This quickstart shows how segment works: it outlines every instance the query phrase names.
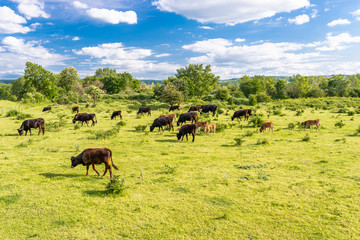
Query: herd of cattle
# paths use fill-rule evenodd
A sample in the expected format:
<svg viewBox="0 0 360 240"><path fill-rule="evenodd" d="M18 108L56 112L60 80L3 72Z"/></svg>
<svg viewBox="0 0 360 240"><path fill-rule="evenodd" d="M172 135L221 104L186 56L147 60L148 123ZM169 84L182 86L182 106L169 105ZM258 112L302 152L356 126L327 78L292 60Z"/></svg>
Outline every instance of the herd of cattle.
<svg viewBox="0 0 360 240"><path fill-rule="evenodd" d="M214 117L218 107L210 103L210 105L201 105L191 106L188 112L180 114L178 118L176 113L172 113L168 115L162 115L154 120L150 128L151 133L156 127L164 131L162 127L169 126L169 131L174 130L173 122L180 126L179 131L176 135L178 140L183 140L186 135L187 141L189 133L193 137L192 141L194 142L195 138L195 132L200 131L203 127L203 131L208 133L212 130L215 135L216 129L216 124L208 124L207 121L197 121L198 117L197 112L201 114L211 112ZM88 175L90 164L96 173L100 175L96 169L94 164L105 164L105 171L103 177L107 172L108 169L110 173L110 178L112 178L112 172L111 165L116 169L118 168L112 163L112 151L106 148L90 148L84 150L82 153L75 157L71 156L72 168L80 164L81 164L87 167L86 175ZM24 120L18 131L20 136L22 136L24 131L26 136L28 131L31 133L31 128L39 129L39 136L42 130L44 136L45 133L45 122L43 118ZM75 106L71 110L77 113L72 121L75 124L78 120L83 126L84 121L88 127L88 122L92 121L92 127L97 123L96 114L79 113L79 107ZM243 109L241 110L235 111L231 118L232 122L236 118L241 121L242 116L246 121L252 114L252 109ZM320 130L320 124L319 119L315 120L309 120L301 123L301 125L306 127L303 129L310 128L314 125ZM273 132L273 122L264 122L260 128L260 132L265 132L267 128ZM151 117L151 107L140 107L136 115L147 113ZM111 116L111 120L119 116L122 121L121 111L114 111ZM169 111L180 110L180 105L174 105L170 107ZM51 107L44 107L43 112L51 110ZM191 123L186 124L187 121L191 121ZM110 165L110 159L112 164Z"/></svg>

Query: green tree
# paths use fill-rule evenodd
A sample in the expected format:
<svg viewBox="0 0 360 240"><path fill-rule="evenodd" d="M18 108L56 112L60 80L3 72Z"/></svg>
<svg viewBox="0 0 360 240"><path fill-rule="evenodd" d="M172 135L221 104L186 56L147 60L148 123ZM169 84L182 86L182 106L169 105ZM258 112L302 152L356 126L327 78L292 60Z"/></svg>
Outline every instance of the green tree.
<svg viewBox="0 0 360 240"><path fill-rule="evenodd" d="M94 105L96 105L96 99L101 98L104 93L101 89L93 85L90 85L90 86L86 88L85 92L91 96L94 101Z"/></svg>
<svg viewBox="0 0 360 240"><path fill-rule="evenodd" d="M289 84L291 85L289 91L290 89L289 93L290 97L295 98L297 98L306 97L306 96L310 89L309 78L306 76L296 75L290 78L290 80L293 81Z"/></svg>
<svg viewBox="0 0 360 240"><path fill-rule="evenodd" d="M61 72L59 75L58 81L57 85L63 89L67 92L71 91L73 88L76 82L78 82L80 78L79 79L78 71L73 67L65 67Z"/></svg>
<svg viewBox="0 0 360 240"><path fill-rule="evenodd" d="M25 81L24 77L20 77L16 80L14 81L9 85L11 85L11 89L10 90L12 95L16 96L18 100L19 99L23 98L23 97L26 92L30 89L26 89L25 86ZM36 91L35 88L32 87L33 90Z"/></svg>
<svg viewBox="0 0 360 240"><path fill-rule="evenodd" d="M284 79L279 79L275 84L275 90L276 92L274 97L278 99L284 99L288 98L286 91L286 87L288 83L288 81Z"/></svg>
<svg viewBox="0 0 360 240"><path fill-rule="evenodd" d="M166 85L163 90L161 96L161 100L172 105L177 103L179 104L184 100L184 96L182 92L178 90L178 89L173 83Z"/></svg>
<svg viewBox="0 0 360 240"><path fill-rule="evenodd" d="M329 96L335 96L346 97L350 95L351 89L351 81L344 76L342 75L336 75L332 77L331 77L328 82L328 92Z"/></svg>
<svg viewBox="0 0 360 240"><path fill-rule="evenodd" d="M189 82L189 91L190 97L195 96L200 97L209 93L214 90L217 85L218 81L220 77L214 75L211 71L211 65L206 65L204 69L203 64L189 64L191 65L175 70L178 72L174 75L179 79L183 79Z"/></svg>
<svg viewBox="0 0 360 240"><path fill-rule="evenodd" d="M225 86L220 86L216 89L215 94L216 99L218 99L224 101L228 100L230 97L229 91L227 87Z"/></svg>
<svg viewBox="0 0 360 240"><path fill-rule="evenodd" d="M100 69L102 68L98 68L95 73L95 77L97 78L101 78L109 76L116 75L116 70L114 69L104 68Z"/></svg>

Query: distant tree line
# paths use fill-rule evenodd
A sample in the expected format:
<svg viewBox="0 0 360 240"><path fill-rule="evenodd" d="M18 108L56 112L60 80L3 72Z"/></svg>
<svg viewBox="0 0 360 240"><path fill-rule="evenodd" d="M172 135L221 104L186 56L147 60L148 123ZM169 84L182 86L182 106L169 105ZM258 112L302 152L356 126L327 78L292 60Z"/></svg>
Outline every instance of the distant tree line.
<svg viewBox="0 0 360 240"><path fill-rule="evenodd" d="M212 73L210 65L192 64L176 70L175 75L163 80L162 84L158 83L149 86L137 79L127 72L119 73L114 69L106 68L98 68L93 76L80 78L77 70L73 67L66 67L57 75L35 63L27 62L25 68L24 75L9 84L0 84L0 99L29 102L41 102L45 100L61 103L82 102L88 102L93 101L96 105L96 100L105 95L115 95L120 94L130 96L137 94L143 94L152 99L161 101L171 104L176 104L193 99L201 99L207 101L218 100L233 104L247 103L254 106L257 102L265 102L274 99L301 98L315 98L331 96L348 97L360 97L360 74L352 75L335 75L330 77L320 76L309 76L293 75L289 80L260 75L250 77L246 75L235 81L227 81L222 83L217 76Z"/></svg>

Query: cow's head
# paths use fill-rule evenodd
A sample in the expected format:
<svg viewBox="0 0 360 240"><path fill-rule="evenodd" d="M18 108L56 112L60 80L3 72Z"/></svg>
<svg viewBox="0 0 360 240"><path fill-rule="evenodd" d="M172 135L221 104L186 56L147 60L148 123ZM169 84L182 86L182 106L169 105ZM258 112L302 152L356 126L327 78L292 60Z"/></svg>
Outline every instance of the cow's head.
<svg viewBox="0 0 360 240"><path fill-rule="evenodd" d="M153 131L155 127L151 125L150 128L150 132L152 132Z"/></svg>
<svg viewBox="0 0 360 240"><path fill-rule="evenodd" d="M180 140L181 138L181 134L179 133L177 133L177 139Z"/></svg>
<svg viewBox="0 0 360 240"><path fill-rule="evenodd" d="M82 162L82 158L79 158L71 156L71 168L73 168L80 164L85 165L83 161Z"/></svg>
<svg viewBox="0 0 360 240"><path fill-rule="evenodd" d="M231 117L231 121L235 120L234 119L234 117Z"/></svg>
<svg viewBox="0 0 360 240"><path fill-rule="evenodd" d="M23 131L25 130L22 129L17 129L20 136L22 136L23 135Z"/></svg>
<svg viewBox="0 0 360 240"><path fill-rule="evenodd" d="M177 126L180 126L180 124L177 120Z"/></svg>

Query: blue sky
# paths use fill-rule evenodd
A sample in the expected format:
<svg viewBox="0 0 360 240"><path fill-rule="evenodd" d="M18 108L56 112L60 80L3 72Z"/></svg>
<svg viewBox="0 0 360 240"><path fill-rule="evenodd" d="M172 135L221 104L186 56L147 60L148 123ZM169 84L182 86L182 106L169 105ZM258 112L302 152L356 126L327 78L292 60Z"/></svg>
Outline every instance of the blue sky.
<svg viewBox="0 0 360 240"><path fill-rule="evenodd" d="M204 0L200 1L188 0L83 0L76 1L66 0L0 0L0 78L16 78L23 75L26 61L38 63L47 69L57 73L67 66L73 66L78 70L81 77L93 75L96 69L107 67L115 69L119 72L128 72L138 79L164 79L175 74L177 69L192 63L210 64L214 73L223 79L238 78L244 75L291 75L295 74L310 75L350 74L360 73L360 1L348 0L333 0L329 1L317 0Z"/></svg>

